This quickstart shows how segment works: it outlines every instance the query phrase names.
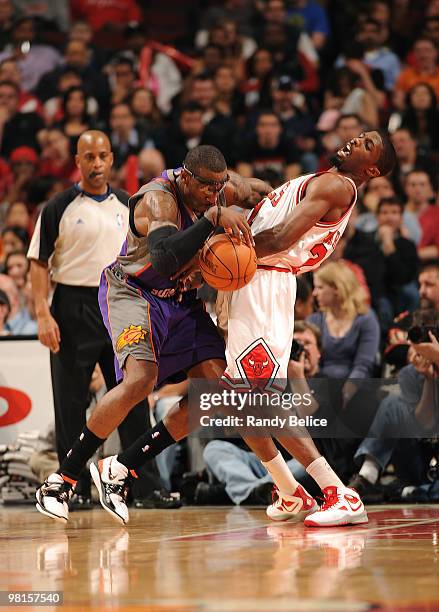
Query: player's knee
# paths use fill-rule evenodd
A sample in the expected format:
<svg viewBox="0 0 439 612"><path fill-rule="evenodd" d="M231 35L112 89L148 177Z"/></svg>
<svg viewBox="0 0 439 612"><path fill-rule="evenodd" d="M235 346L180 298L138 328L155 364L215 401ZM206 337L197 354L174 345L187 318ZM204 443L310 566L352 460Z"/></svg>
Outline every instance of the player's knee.
<svg viewBox="0 0 439 612"><path fill-rule="evenodd" d="M142 400L146 398L153 388L155 383L155 375L149 371L149 368L145 367L145 362L132 359L125 369L124 379L121 385L123 385L123 392L129 404L133 406Z"/></svg>

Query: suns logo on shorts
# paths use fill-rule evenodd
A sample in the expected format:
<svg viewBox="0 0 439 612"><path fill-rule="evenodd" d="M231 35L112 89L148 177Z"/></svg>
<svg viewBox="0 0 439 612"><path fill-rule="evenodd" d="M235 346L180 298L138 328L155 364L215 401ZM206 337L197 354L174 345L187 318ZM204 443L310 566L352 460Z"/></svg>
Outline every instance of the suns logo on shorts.
<svg viewBox="0 0 439 612"><path fill-rule="evenodd" d="M116 351L119 352L127 345L137 344L144 339L147 332L146 330L142 329L141 325L131 325L126 328L125 327L122 333L118 337L116 343Z"/></svg>

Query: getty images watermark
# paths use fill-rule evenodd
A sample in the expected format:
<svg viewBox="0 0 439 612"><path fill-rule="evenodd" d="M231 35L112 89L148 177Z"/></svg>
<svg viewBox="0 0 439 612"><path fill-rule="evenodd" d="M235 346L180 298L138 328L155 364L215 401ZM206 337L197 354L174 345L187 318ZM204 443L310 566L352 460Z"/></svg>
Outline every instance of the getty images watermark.
<svg viewBox="0 0 439 612"><path fill-rule="evenodd" d="M292 411L301 408L305 410L313 405L312 392L298 393L271 393L255 390L250 393L231 389L223 389L216 392L206 392L200 394L199 402L200 410L205 412L221 410L227 412L234 410L241 414L208 415L204 414L199 417L201 427L263 428L312 427L327 427L328 421L325 417L320 418L310 414L302 415ZM267 409L268 414L263 416L258 412L262 408ZM278 410L284 411L283 415Z"/></svg>
<svg viewBox="0 0 439 612"><path fill-rule="evenodd" d="M401 438L430 438L439 436L439 383L435 382L438 388L429 400L412 404L405 397L398 379L330 379L317 377L309 380L279 380L243 379L239 381L223 380L191 379L188 396L190 432L198 432L198 436L204 438L235 438L240 436L305 437L349 439L358 438L396 439ZM424 397L420 386L420 397Z"/></svg>

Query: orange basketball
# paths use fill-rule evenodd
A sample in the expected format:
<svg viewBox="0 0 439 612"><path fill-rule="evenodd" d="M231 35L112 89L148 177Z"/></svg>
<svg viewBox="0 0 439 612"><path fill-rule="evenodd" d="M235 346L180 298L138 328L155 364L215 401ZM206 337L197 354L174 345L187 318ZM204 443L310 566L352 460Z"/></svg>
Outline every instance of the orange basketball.
<svg viewBox="0 0 439 612"><path fill-rule="evenodd" d="M224 291L234 291L244 286L249 283L256 271L257 265L257 259L255 250L237 238L228 234L220 234L214 236L207 241L200 255L199 262L202 275L205 281L213 288Z"/></svg>

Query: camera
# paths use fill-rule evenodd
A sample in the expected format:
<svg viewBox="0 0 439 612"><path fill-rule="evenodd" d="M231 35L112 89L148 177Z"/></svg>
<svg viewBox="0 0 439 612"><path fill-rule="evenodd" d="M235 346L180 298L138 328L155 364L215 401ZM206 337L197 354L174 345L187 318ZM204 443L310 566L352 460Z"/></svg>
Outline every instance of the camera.
<svg viewBox="0 0 439 612"><path fill-rule="evenodd" d="M413 315L412 324L408 331L408 339L412 342L417 344L420 343L431 342L429 332L430 332L439 340L439 312L433 309L422 311L416 311Z"/></svg>
<svg viewBox="0 0 439 612"><path fill-rule="evenodd" d="M299 342L298 341L293 339L291 349L290 355L290 359L295 361L299 361L301 355L304 350L304 346Z"/></svg>

